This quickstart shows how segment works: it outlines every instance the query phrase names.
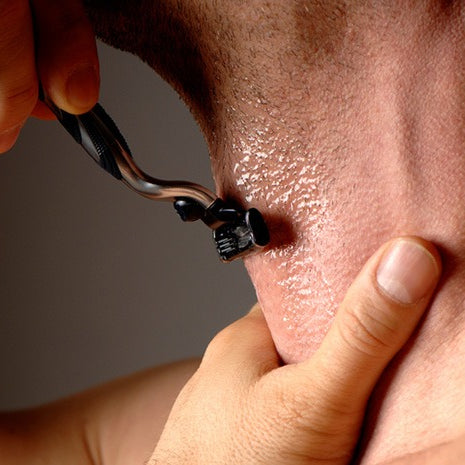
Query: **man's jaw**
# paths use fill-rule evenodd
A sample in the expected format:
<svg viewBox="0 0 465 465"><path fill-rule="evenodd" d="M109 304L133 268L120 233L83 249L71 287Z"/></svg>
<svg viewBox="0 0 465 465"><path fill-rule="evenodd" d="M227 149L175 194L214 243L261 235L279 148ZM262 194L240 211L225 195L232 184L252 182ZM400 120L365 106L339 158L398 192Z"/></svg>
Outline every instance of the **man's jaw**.
<svg viewBox="0 0 465 465"><path fill-rule="evenodd" d="M380 190L379 186L386 172L375 163L370 163L375 148L365 142L363 132L346 134L343 141L325 134L323 139L316 134L299 133L298 128L309 123L296 118L287 122L287 134L273 127L273 121L260 120L261 128L253 120L244 127L239 127L233 122L222 138L224 146L218 151L212 150L214 172L220 195L241 204L258 208L264 215L270 229L271 243L267 249L244 260L250 275L279 353L285 363L298 362L309 357L319 346L350 284L368 257L385 241L397 234L412 233L412 229L405 228L388 198L395 198L408 179L399 179L395 186L382 185L388 190ZM338 114L332 117L334 124L338 125ZM344 145L350 143L353 148L349 151Z"/></svg>
<svg viewBox="0 0 465 465"><path fill-rule="evenodd" d="M334 315L337 307L334 288L332 281L313 258L314 254L308 252L311 247L306 239L302 239L295 244L291 244L276 250L270 250L261 255L257 255L246 260L246 265L257 292L257 296L265 315L276 346L281 357L285 363L292 363L301 361L309 357L318 347Z"/></svg>
<svg viewBox="0 0 465 465"><path fill-rule="evenodd" d="M336 228L338 220L337 212L322 211L318 220L303 209L289 239L282 244L276 243L268 250L245 259L246 266L257 292L257 296L265 315L277 349L284 362L293 363L305 360L315 352L321 343L348 288L365 261L383 242L393 235L387 231L370 234L364 232L370 225L360 224L357 229L361 235L351 236L343 231L343 226ZM271 234L279 229L279 223L275 225L272 219ZM359 241L359 237L364 237L363 242Z"/></svg>

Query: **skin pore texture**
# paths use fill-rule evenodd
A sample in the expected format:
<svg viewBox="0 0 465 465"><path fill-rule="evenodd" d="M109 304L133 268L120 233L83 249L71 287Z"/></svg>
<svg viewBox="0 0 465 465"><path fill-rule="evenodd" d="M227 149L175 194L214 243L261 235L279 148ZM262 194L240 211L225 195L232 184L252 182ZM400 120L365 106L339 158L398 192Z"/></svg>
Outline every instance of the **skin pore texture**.
<svg viewBox="0 0 465 465"><path fill-rule="evenodd" d="M450 442L465 433L463 386L465 375L465 324L463 314L465 223L465 159L463 154L465 143L465 2L449 0L346 1L222 0L107 1L87 0L86 5L97 34L110 44L137 54L173 85L190 107L208 141L218 193L241 204L255 206L264 214L271 230L272 244L266 251L245 260L279 353L285 362L296 362L311 356L322 339L349 284L369 255L386 239L405 234L419 235L434 242L443 253L445 281L413 341L401 352L384 375L373 396L360 449L360 462L364 465L380 463Z"/></svg>

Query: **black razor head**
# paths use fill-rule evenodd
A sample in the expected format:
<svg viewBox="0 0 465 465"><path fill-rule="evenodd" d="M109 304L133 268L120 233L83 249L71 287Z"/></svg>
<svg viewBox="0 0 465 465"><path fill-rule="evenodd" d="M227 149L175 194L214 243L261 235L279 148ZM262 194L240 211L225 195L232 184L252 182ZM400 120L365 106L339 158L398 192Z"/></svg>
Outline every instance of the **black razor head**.
<svg viewBox="0 0 465 465"><path fill-rule="evenodd" d="M213 237L219 254L222 261L227 262L254 252L268 245L270 239L268 229L259 211L253 208L239 215L236 221L224 223L213 231Z"/></svg>
<svg viewBox="0 0 465 465"><path fill-rule="evenodd" d="M265 247L270 241L269 231L260 212L255 208L245 211L238 209L217 198L207 209L193 199L184 197L176 199L173 205L183 221L191 222L192 221L201 220L213 230L213 238L221 260L226 263L238 258L243 257Z"/></svg>

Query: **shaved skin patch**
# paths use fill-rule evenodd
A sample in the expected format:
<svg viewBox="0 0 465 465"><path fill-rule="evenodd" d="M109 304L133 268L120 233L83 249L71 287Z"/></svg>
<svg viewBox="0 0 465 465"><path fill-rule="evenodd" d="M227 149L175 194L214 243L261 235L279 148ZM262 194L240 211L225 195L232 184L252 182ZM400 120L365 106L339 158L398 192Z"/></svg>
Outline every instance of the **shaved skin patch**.
<svg viewBox="0 0 465 465"><path fill-rule="evenodd" d="M258 298L281 356L287 362L296 362L308 357L319 345L335 313L337 305L330 276L324 272L322 255L328 253L328 245L324 239L331 228L332 220L330 215L328 190L331 184L323 156L319 162L308 146L304 151L301 146L296 157L296 151L289 151L289 145L295 145L297 141L283 140L274 140L271 144L269 139L265 150L260 141L266 134L254 134L235 143L233 151L240 154L232 168L232 176L235 181L238 195L248 205L255 206L267 215L273 246L268 250L245 260L246 266L257 291ZM284 232L281 219L292 226L292 232Z"/></svg>

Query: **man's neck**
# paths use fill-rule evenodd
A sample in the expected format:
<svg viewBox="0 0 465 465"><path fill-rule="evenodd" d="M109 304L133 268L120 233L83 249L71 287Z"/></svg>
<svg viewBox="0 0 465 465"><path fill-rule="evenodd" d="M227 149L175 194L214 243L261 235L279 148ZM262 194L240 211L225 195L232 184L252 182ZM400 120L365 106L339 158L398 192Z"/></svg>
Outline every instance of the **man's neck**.
<svg viewBox="0 0 465 465"><path fill-rule="evenodd" d="M465 349L465 324L463 314L465 211L464 107L463 87L464 35L458 36L460 21L441 24L444 18L437 18L439 25L431 30L429 25L421 31L391 31L380 44L368 36L366 48L351 51L360 54L345 61L302 65L306 71L287 79L288 91L281 100L273 99L273 89L263 86L264 102L254 113L239 101L234 106L238 112L221 135L227 150L216 152L217 160L233 159L226 174L217 168L219 186L227 186L225 192L268 212L278 241L284 236L284 242L262 255L250 259L247 264L280 352L286 361L298 361L310 355L318 346L345 291L367 257L385 240L403 234L416 234L433 241L441 248L445 262L445 281L416 338L393 363L376 390L368 418L362 461L363 465L381 462L406 453L412 453L448 440L465 431L463 392ZM288 70L297 68L292 63L285 66Z"/></svg>
<svg viewBox="0 0 465 465"><path fill-rule="evenodd" d="M173 0L167 0L144 16L132 10L114 13L114 21L126 21L127 38L119 36L115 44L139 54L166 77L189 103L210 145L214 174L221 195L263 210L271 228L273 243L269 250L246 261L280 354L287 363L309 357L319 345L349 284L367 258L385 239L404 234L417 234L436 243L443 252L446 278L414 341L402 351L381 380L372 401L365 437L370 439L362 460L363 465L373 464L444 441L464 430L461 393L465 371L465 328L462 291L465 278L465 213L464 106L465 29L461 17L461 2L424 1L388 2L369 6L369 2L270 1L232 2L191 2L185 8ZM91 9L97 30L111 42L116 28L105 27L105 9ZM137 30L151 30L149 39L137 36Z"/></svg>

